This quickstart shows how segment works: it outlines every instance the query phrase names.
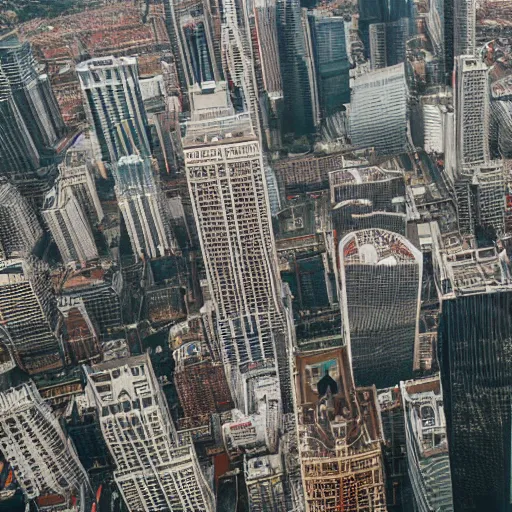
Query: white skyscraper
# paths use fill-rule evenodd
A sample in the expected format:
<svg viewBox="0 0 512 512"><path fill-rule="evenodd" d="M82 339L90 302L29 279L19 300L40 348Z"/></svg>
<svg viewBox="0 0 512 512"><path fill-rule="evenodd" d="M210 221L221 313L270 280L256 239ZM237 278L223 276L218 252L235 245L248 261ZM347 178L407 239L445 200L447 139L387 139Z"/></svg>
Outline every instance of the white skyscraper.
<svg viewBox="0 0 512 512"><path fill-rule="evenodd" d="M457 159L459 173L466 167L487 162L490 158L489 149L489 124L490 118L488 80L488 68L483 62L472 56L464 55L456 58L455 63L455 96Z"/></svg>
<svg viewBox="0 0 512 512"><path fill-rule="evenodd" d="M162 205L160 193L152 173L151 161L147 159L143 160L138 156L133 155L124 157L119 160L115 177L117 198L130 238L134 254L138 256L144 254L151 258L163 256L170 252L172 245L171 235L161 211Z"/></svg>
<svg viewBox="0 0 512 512"><path fill-rule="evenodd" d="M85 213L82 209L71 188L63 186L59 180L56 185L46 197L43 206L42 214L56 243L64 263L85 265L87 261L98 258L98 253L91 227Z"/></svg>
<svg viewBox="0 0 512 512"><path fill-rule="evenodd" d="M90 499L90 490L87 476L72 446L66 438L59 423L49 407L42 399L34 383L28 381L0 391L0 449L15 471L17 480L28 499L52 495L60 496L69 507L76 498L82 507L86 507L82 497ZM85 508L71 508L67 510L85 510Z"/></svg>
<svg viewBox="0 0 512 512"><path fill-rule="evenodd" d="M211 111L225 113L213 120L208 117L208 109L195 109L192 119L185 127L184 152L187 177L207 275L211 298L215 312L222 354L233 395L238 406L248 412L243 382L267 365L270 370L286 349L284 340L285 322L282 307L279 275L270 218L269 202L265 174L260 145L252 130L248 113L235 114L220 91L216 99L220 107Z"/></svg>
<svg viewBox="0 0 512 512"><path fill-rule="evenodd" d="M162 391L152 368L149 356L145 354L124 359L117 359L87 368L88 390L99 411L101 429L106 443L116 465L114 478L130 512L158 512L163 511L178 512L214 512L214 497L201 471L193 445L180 443Z"/></svg>

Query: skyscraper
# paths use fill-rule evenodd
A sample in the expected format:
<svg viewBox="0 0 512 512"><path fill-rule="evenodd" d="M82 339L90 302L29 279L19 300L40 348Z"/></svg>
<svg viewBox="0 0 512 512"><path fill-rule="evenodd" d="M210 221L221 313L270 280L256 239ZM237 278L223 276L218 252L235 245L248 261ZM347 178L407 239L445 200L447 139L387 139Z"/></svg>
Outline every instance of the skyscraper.
<svg viewBox="0 0 512 512"><path fill-rule="evenodd" d="M92 136L94 155L97 161L115 165L121 157L137 154L147 158L150 154L150 147L147 132L148 123L140 89L136 57L123 57L117 58L113 56L93 59L77 65L76 70L79 77L84 99L84 103L87 120L92 132Z"/></svg>
<svg viewBox="0 0 512 512"><path fill-rule="evenodd" d="M275 365L277 342L285 350L284 341L285 323L282 309L280 284L270 218L269 203L260 144L253 134L247 113L236 115L226 107L226 116L217 118L214 123L197 111L185 128L184 151L187 177L205 265L210 293L214 308L224 364L235 401L240 408L247 411L248 403L243 390L242 379L248 378L253 368L257 374L259 365ZM196 139L196 133L203 134Z"/></svg>
<svg viewBox="0 0 512 512"><path fill-rule="evenodd" d="M343 16L334 16L323 11L315 10L308 13L308 18L311 30L319 102L321 114L324 118L342 110L344 103L350 102L349 71L350 66L346 49L344 20Z"/></svg>
<svg viewBox="0 0 512 512"><path fill-rule="evenodd" d="M54 187L46 197L43 206L42 214L55 241L65 264L77 264L85 266L88 261L98 258L98 252L89 222L71 188L64 187L59 180Z"/></svg>
<svg viewBox="0 0 512 512"><path fill-rule="evenodd" d="M42 235L42 229L32 208L18 191L15 186L7 182L0 182L0 252L3 259L8 259L29 256Z"/></svg>
<svg viewBox="0 0 512 512"><path fill-rule="evenodd" d="M490 158L489 147L489 127L490 117L488 83L488 67L476 57L464 55L455 58L455 103L456 125L457 161L460 172L465 167L487 162Z"/></svg>
<svg viewBox="0 0 512 512"><path fill-rule="evenodd" d="M66 438L59 423L49 407L42 399L33 381L15 382L12 386L0 390L0 445L2 452L14 469L17 481L28 499L48 498L54 503L69 507L76 503L83 511L92 500L91 492L87 476L72 446ZM3 375L2 383L9 382L9 375Z"/></svg>
<svg viewBox="0 0 512 512"><path fill-rule="evenodd" d="M405 428L407 443L408 469L416 505L418 512L429 512L433 510L453 511L453 503L451 473L448 452L448 444L442 392L439 376L403 382L400 385L405 417Z"/></svg>
<svg viewBox="0 0 512 512"><path fill-rule="evenodd" d="M438 347L452 477L454 510L467 512L485 510L510 511L511 446L510 441L512 401L512 372L510 362L512 355L512 294L509 263L505 251L498 255L493 247L463 250L454 255L437 245L434 261L436 284L441 302L441 311L438 335Z"/></svg>
<svg viewBox="0 0 512 512"><path fill-rule="evenodd" d="M393 232L377 229L368 229L347 234L341 241L339 247L342 294L342 323L345 340L348 347L356 385L375 385L379 388L390 387L411 376L416 364L419 336L419 318L423 261L421 253L404 237Z"/></svg>
<svg viewBox="0 0 512 512"><path fill-rule="evenodd" d="M476 50L476 10L477 4L476 0L454 0L446 2L453 5L452 19L453 41L453 58L462 55L474 55Z"/></svg>
<svg viewBox="0 0 512 512"><path fill-rule="evenodd" d="M404 63L370 72L356 78L352 91L350 113L350 127L349 131L352 144L358 148L374 148L377 153L383 155L405 152L410 146L409 121L409 93Z"/></svg>
<svg viewBox="0 0 512 512"><path fill-rule="evenodd" d="M31 374L38 373L62 367L61 351L56 333L58 322L56 302L51 289L49 268L45 263L31 257L25 260L8 260L4 262L0 274L0 312L2 323L8 334L8 342L19 367Z"/></svg>
<svg viewBox="0 0 512 512"><path fill-rule="evenodd" d="M162 202L159 190L155 182L150 159L143 159L136 155L122 157L119 161L115 175L116 185L116 193L118 201L131 241L134 254L138 256L145 255L151 258L163 256L169 253L172 247L172 240L167 221L162 213Z"/></svg>
<svg viewBox="0 0 512 512"><path fill-rule="evenodd" d="M299 0L277 0L277 11L279 46L284 99L284 125L297 136L312 133L318 121L318 102L315 95L316 91L309 77L314 73L314 66L307 48L307 22L304 28L300 4Z"/></svg>
<svg viewBox="0 0 512 512"><path fill-rule="evenodd" d="M93 397L100 416L99 420L104 438L116 466L114 478L130 512L157 512L162 510L190 512L214 512L213 494L206 481L198 462L193 444L180 443L163 394L150 362L149 355L144 355L98 364L87 370L88 391Z"/></svg>
<svg viewBox="0 0 512 512"><path fill-rule="evenodd" d="M47 75L38 75L35 61L30 44L27 42L21 43L15 35L10 34L0 40L0 74L5 77L7 84L1 84L0 88L8 88L36 148L42 157L49 156L53 153L53 147L66 129Z"/></svg>

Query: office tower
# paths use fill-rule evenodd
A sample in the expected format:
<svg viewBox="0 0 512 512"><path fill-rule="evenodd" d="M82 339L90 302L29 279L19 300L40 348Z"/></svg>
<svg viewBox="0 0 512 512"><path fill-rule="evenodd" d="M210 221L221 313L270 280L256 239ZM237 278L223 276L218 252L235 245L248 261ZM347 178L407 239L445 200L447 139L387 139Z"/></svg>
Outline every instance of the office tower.
<svg viewBox="0 0 512 512"><path fill-rule="evenodd" d="M408 468L415 501L415 509L421 512L428 512L435 510L452 511L454 508L446 426L442 393L439 376L411 381L401 382L400 386L403 403L405 418L407 445Z"/></svg>
<svg viewBox="0 0 512 512"><path fill-rule="evenodd" d="M213 495L200 468L193 445L180 443L163 394L150 362L149 355L145 355L106 362L87 369L88 391L95 401L104 438L115 464L114 479L130 512L156 512L162 510L190 512L202 511L214 512Z"/></svg>
<svg viewBox="0 0 512 512"><path fill-rule="evenodd" d="M454 58L463 55L473 56L476 51L476 10L477 4L476 0L453 0L453 11L452 15L453 31L453 54ZM448 1L447 3L452 3Z"/></svg>
<svg viewBox="0 0 512 512"><path fill-rule="evenodd" d="M377 390L378 406L382 422L382 428L384 441L382 449L385 475L386 500L388 512L405 512L413 508L410 484L408 474L407 447L404 411L399 386Z"/></svg>
<svg viewBox="0 0 512 512"><path fill-rule="evenodd" d="M286 350L284 339L285 325L280 294L281 294L261 148L253 134L248 114L235 114L226 104L226 98L219 92L219 97L210 100L210 106L215 99L226 114L213 122L208 117L209 109L218 112L214 107L193 111L191 122L185 124L184 153L188 184L205 264L209 290L215 313L223 360L235 403L245 411L248 405L241 379L249 379L259 366L273 368L276 360L276 350ZM283 380L281 384L286 393L287 386Z"/></svg>
<svg viewBox="0 0 512 512"><path fill-rule="evenodd" d="M332 226L339 238L349 232L372 227L386 229L404 235L406 227L405 198L405 180L402 171L391 171L375 166L348 167L347 163L345 168L329 172L330 191Z"/></svg>
<svg viewBox="0 0 512 512"><path fill-rule="evenodd" d="M9 259L19 257L27 257L32 251L42 235L42 229L32 208L13 185L7 182L0 182L0 253L3 259Z"/></svg>
<svg viewBox="0 0 512 512"><path fill-rule="evenodd" d="M486 164L475 166L462 173L455 185L458 210L459 231L464 235L475 234L479 229L490 230L499 235L503 234L505 230L505 210L506 206L505 177L503 166L499 161L491 161Z"/></svg>
<svg viewBox="0 0 512 512"><path fill-rule="evenodd" d="M419 318L423 261L422 255L404 236L384 230L368 229L347 234L341 241L339 247L342 294L342 324L346 343L348 347L356 385L375 385L379 388L394 386L402 380L410 377L417 364Z"/></svg>
<svg viewBox="0 0 512 512"><path fill-rule="evenodd" d="M92 498L88 478L72 446L66 438L58 421L47 404L42 399L33 381L13 382L9 375L3 375L0 397L0 446L3 454L14 469L17 481L28 500L36 499L40 506L44 506L46 501L70 510L73 504L85 511L87 504L90 508Z"/></svg>
<svg viewBox="0 0 512 512"><path fill-rule="evenodd" d="M296 354L297 377L296 381L298 445L302 482L307 511L317 512L342 510L348 512L369 511L386 512L381 444L382 436L380 420L377 408L375 387L354 388L347 351L340 347L332 349L316 350Z"/></svg>
<svg viewBox="0 0 512 512"><path fill-rule="evenodd" d="M63 337L66 343L67 350L74 365L95 362L99 362L101 358L101 349L97 329L87 311L83 302L79 300L74 305L65 305L58 308L63 318Z"/></svg>
<svg viewBox="0 0 512 512"><path fill-rule="evenodd" d="M490 158L489 147L489 124L490 120L488 82L488 70L486 65L477 58L471 56L463 55L455 58L455 100L457 159L459 171L468 166L487 162Z"/></svg>
<svg viewBox="0 0 512 512"><path fill-rule="evenodd" d="M89 139L79 138L77 142L67 151L64 161L59 167L59 185L62 191L67 188L71 189L73 195L77 200L81 209L85 214L91 227L93 227L100 223L103 218L103 212L101 204L98 197L94 179L94 172L92 162L92 147Z"/></svg>
<svg viewBox="0 0 512 512"><path fill-rule="evenodd" d="M65 131L65 126L61 115L47 75L38 75L35 61L30 44L26 42L22 43L12 33L0 40L0 72L5 78L8 84L1 84L0 88L10 89L10 93L16 105L36 149L42 157L51 156L54 151L53 147Z"/></svg>
<svg viewBox="0 0 512 512"><path fill-rule="evenodd" d="M352 92L350 114L350 135L352 144L358 148L374 148L379 155L395 154L405 152L410 146L409 123L409 94L404 63L374 71L356 78Z"/></svg>
<svg viewBox="0 0 512 512"><path fill-rule="evenodd" d="M56 335L58 315L55 300L52 294L49 268L45 263L31 257L24 260L6 260L0 272L0 314L2 318L2 324L8 334L9 347L19 367L31 374L62 368L62 362L59 343Z"/></svg>
<svg viewBox="0 0 512 512"><path fill-rule="evenodd" d="M147 135L148 122L140 89L137 61L135 57L115 57L111 56L91 60L78 64L76 68L84 99L84 104L87 120L91 131L95 161L115 165L121 157L136 154L146 157L150 156L150 147Z"/></svg>
<svg viewBox="0 0 512 512"><path fill-rule="evenodd" d="M320 109L323 119L343 109L343 104L350 102L349 71L350 66L345 41L344 17L340 16L334 16L323 11L313 10L308 15L313 46L314 58Z"/></svg>
<svg viewBox="0 0 512 512"><path fill-rule="evenodd" d="M277 0L277 20L281 69L284 99L283 125L297 136L312 133L318 122L318 101L316 97L316 89L311 82L311 78L314 74L314 66L311 59L312 55L311 48L307 48L309 25L303 22L299 0Z"/></svg>
<svg viewBox="0 0 512 512"><path fill-rule="evenodd" d="M226 379L222 363L213 359L209 353L204 343L200 342L190 342L184 344L174 351L173 356L175 361L174 382L185 417L190 417L227 411L232 409L233 405L229 388Z"/></svg>
<svg viewBox="0 0 512 512"><path fill-rule="evenodd" d="M40 156L38 151L16 104L13 98L6 77L0 69L0 172L2 175L18 181L32 177L40 164Z"/></svg>
<svg viewBox="0 0 512 512"><path fill-rule="evenodd" d="M66 273L62 281L57 284L58 302L59 309L73 306L83 303L87 312L90 316L92 321L97 325L101 340L111 339L118 331L122 329L123 321L124 284L121 272L113 268L105 268L99 265L95 265L87 268Z"/></svg>
<svg viewBox="0 0 512 512"><path fill-rule="evenodd" d="M59 179L56 184L46 197L43 206L41 213L53 237L65 264L86 266L87 262L98 258L98 252L89 222L71 188L63 187Z"/></svg>
<svg viewBox="0 0 512 512"><path fill-rule="evenodd" d="M370 48L370 59L372 70L380 69L388 66L392 66L406 61L406 44L409 34L409 18L403 18L393 22L372 24L369 28Z"/></svg>
<svg viewBox="0 0 512 512"><path fill-rule="evenodd" d="M173 50L182 92L186 100L185 107L188 107L187 90L192 87L196 87L207 92L215 88L215 83L221 81L223 77L223 71L220 46L221 40L218 7L215 2L207 3L202 0L184 1L173 1L166 2L166 23Z"/></svg>
<svg viewBox="0 0 512 512"><path fill-rule="evenodd" d="M369 26L369 48L371 69L375 70L383 68L387 66L387 50L386 27L386 23L374 23Z"/></svg>
<svg viewBox="0 0 512 512"><path fill-rule="evenodd" d="M116 185L115 189L121 211L129 234L133 252L138 257L145 257L153 258L164 256L170 252L172 247L172 240L167 221L162 213L162 199L153 174L151 160L143 159L136 155L123 157L119 160L115 177Z"/></svg>
<svg viewBox="0 0 512 512"><path fill-rule="evenodd" d="M433 259L436 282L441 302L441 312L438 333L438 351L446 419L455 511L510 510L510 485L511 467L510 432L512 404L512 372L510 362L512 355L512 292L510 282L510 265L506 253L497 254L493 246L477 250L465 249L451 255L449 250L435 250Z"/></svg>

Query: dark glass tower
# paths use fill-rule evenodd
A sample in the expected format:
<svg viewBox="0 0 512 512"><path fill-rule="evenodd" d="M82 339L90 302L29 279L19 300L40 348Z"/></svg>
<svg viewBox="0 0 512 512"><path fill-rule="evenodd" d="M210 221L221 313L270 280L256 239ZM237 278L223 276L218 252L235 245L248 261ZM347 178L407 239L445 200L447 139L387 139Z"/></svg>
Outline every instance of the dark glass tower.
<svg viewBox="0 0 512 512"><path fill-rule="evenodd" d="M512 383L512 291L497 291L443 300L439 331L439 354L447 424L455 511L487 511L503 512L512 510L510 491Z"/></svg>

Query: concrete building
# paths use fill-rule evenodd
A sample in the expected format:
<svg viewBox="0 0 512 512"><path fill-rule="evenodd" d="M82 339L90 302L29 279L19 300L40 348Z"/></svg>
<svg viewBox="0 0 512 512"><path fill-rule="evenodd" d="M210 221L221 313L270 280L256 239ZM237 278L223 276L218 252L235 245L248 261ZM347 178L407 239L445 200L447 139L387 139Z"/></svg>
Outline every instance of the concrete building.
<svg viewBox="0 0 512 512"><path fill-rule="evenodd" d="M155 512L163 510L186 512L214 512L214 498L199 465L193 444L180 443L164 396L150 362L149 355L144 355L98 364L87 369L88 391L92 397L100 414L99 419L103 436L116 466L114 476L129 512Z"/></svg>
<svg viewBox="0 0 512 512"><path fill-rule="evenodd" d="M52 293L49 269L47 265L33 257L23 260L19 259L3 261L0 273L0 312L3 327L7 333L8 347L19 367L31 374L62 368L61 348L56 334L58 317L56 303Z"/></svg>
<svg viewBox="0 0 512 512"><path fill-rule="evenodd" d="M16 479L27 499L36 501L42 510L48 501L55 506L54 510L85 511L92 505L92 494L87 475L78 458L73 447L69 442L52 410L42 399L33 381L24 381L0 390L0 449L16 473ZM6 380L13 380L4 374L2 378L4 386Z"/></svg>
<svg viewBox="0 0 512 512"><path fill-rule="evenodd" d="M405 236L407 216L405 210L405 197L406 193L404 176L402 171L394 171L375 166L369 166L349 167L349 163L342 169L329 172L332 227L340 238L349 232L373 227L387 229Z"/></svg>
<svg viewBox="0 0 512 512"><path fill-rule="evenodd" d="M19 192L14 185L3 181L0 185L0 253L3 259L9 259L21 257L28 257L43 234L40 224L32 208Z"/></svg>
<svg viewBox="0 0 512 512"><path fill-rule="evenodd" d="M440 510L449 512L454 510L450 465L448 451L448 443L443 398L439 376L400 383L405 418L407 445L408 468L415 501L415 507L418 512L429 512L433 510Z"/></svg>
<svg viewBox="0 0 512 512"><path fill-rule="evenodd" d="M377 229L368 229L347 234L340 242L339 248L341 283L342 326L356 385L376 385L379 389L396 385L405 378L411 377L413 370L418 366L419 332L419 321L423 259L422 254L404 237L393 232Z"/></svg>
<svg viewBox="0 0 512 512"><path fill-rule="evenodd" d="M41 213L56 243L64 263L70 265L77 265L86 266L87 262L98 258L98 252L91 227L87 218L71 188L61 186L60 179L47 196L46 196Z"/></svg>
<svg viewBox="0 0 512 512"><path fill-rule="evenodd" d="M91 142L89 139L79 138L77 142L67 151L64 161L59 167L59 185L61 190L68 188L72 190L73 195L77 200L81 209L85 214L91 227L94 227L102 221L104 215L101 204L99 200L95 184L94 175L94 170L92 162L93 155Z"/></svg>
<svg viewBox="0 0 512 512"><path fill-rule="evenodd" d="M94 155L96 161L115 165L122 156L138 154L144 158L150 156L150 148L147 132L148 121L142 98L139 81L137 61L135 57L115 57L111 56L94 59L80 63L76 68L84 100L84 106L88 123L91 130Z"/></svg>
<svg viewBox="0 0 512 512"><path fill-rule="evenodd" d="M277 357L276 346L279 340L284 349L285 322L280 294L280 284L270 218L270 211L261 148L252 130L248 113L235 114L222 92L217 91L217 108L212 107L212 96L204 109L199 108L205 100L199 97L193 99L197 107L190 122L185 125L184 150L187 178L206 270L208 286L216 319L222 356L235 403L243 410L248 412L243 380L250 378L251 370L259 365L274 365ZM212 119L212 115L220 112L224 114ZM286 383L281 382L282 386L286 393Z"/></svg>
<svg viewBox="0 0 512 512"><path fill-rule="evenodd" d="M352 91L350 113L350 136L352 144L357 148L374 148L377 153L381 155L398 154L406 151L410 146L409 115L409 93L404 63L363 74L355 79Z"/></svg>
<svg viewBox="0 0 512 512"><path fill-rule="evenodd" d="M115 176L116 184L116 195L129 234L133 252L138 257L144 257L155 258L169 254L172 249L173 242L167 220L162 213L162 197L153 175L151 160L142 158L136 155L122 157L118 162L117 169Z"/></svg>
<svg viewBox="0 0 512 512"><path fill-rule="evenodd" d="M488 67L477 58L469 55L462 55L455 58L455 104L456 126L457 162L459 171L469 166L485 163L490 159L489 146L489 132L490 116L488 82Z"/></svg>

